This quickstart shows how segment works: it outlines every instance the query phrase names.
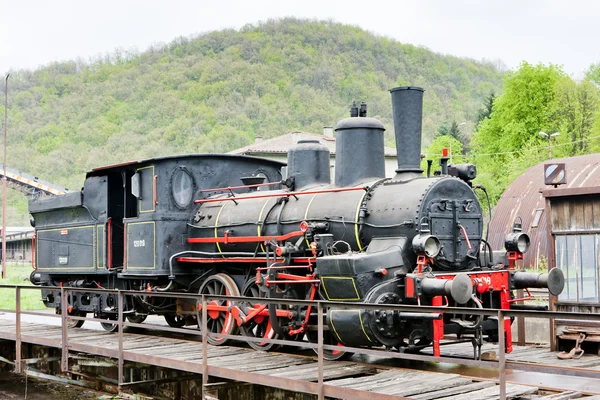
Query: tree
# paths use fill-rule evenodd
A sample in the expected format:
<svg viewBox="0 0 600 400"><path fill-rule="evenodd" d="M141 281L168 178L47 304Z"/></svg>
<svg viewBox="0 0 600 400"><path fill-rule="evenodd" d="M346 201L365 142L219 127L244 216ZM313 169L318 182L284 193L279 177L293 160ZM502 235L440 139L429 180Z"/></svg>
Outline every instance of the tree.
<svg viewBox="0 0 600 400"><path fill-rule="evenodd" d="M588 138L592 135L594 124L599 108L598 103L600 99L598 89L589 81L585 80L579 83L574 82L570 77L565 77L556 84L556 100L551 118L555 121L554 125L558 127L558 131L571 142L568 155L572 156L578 154L583 154L587 153L589 147Z"/></svg>
<svg viewBox="0 0 600 400"><path fill-rule="evenodd" d="M445 148L452 149L452 164L466 163L466 159L463 154L463 150L462 143L451 135L441 135L434 139L425 152L426 156L421 162L421 167L425 172L427 168L427 160L433 160L432 171L439 170L439 161L442 156L442 150Z"/></svg>
<svg viewBox="0 0 600 400"><path fill-rule="evenodd" d="M529 142L540 143L539 131L548 129L549 117L553 110L556 95L555 88L556 84L561 78L566 76L560 68L551 64L547 66L540 64L534 66L524 62L516 72L509 75L505 80L504 93L494 101L493 108L490 118L481 122L475 135L475 148L478 153L491 154L519 150Z"/></svg>
<svg viewBox="0 0 600 400"><path fill-rule="evenodd" d="M494 92L491 92L486 98L483 107L478 110L477 113L476 122L476 126L478 126L480 122L486 119L490 118L491 114L492 114L494 101L496 97Z"/></svg>
<svg viewBox="0 0 600 400"><path fill-rule="evenodd" d="M491 194L492 200L496 200L510 182L527 168L548 158L546 146L552 144L554 157L568 156L585 153L599 149L597 144L590 140L600 134L599 113L600 89L588 80L576 83L556 66L539 64L535 66L523 62L518 70L506 77L504 93L493 101L491 114L479 123L473 142L479 171L479 182L485 182ZM551 144L538 134L542 131L550 133L560 132L559 136L553 138Z"/></svg>
<svg viewBox="0 0 600 400"><path fill-rule="evenodd" d="M389 89L395 86L422 86L425 90L423 123L424 143L431 141L442 122L453 116L461 121L468 115L475 115L481 99L500 88L504 73L490 64L434 53L424 48L401 43L369 33L359 28L337 23L287 18L245 26L238 31L231 29L209 32L190 38L179 38L166 45L156 45L147 51L128 53L119 50L87 62L80 60L55 63L30 71L13 71L9 100L9 118L8 165L59 185L77 188L90 168L144 158L181 153L223 152L248 144L257 136L269 138L298 130L317 133L347 116L347 108L354 100L368 102L369 115L379 118L386 125L386 144L394 145ZM9 224L25 225L26 218ZM26 207L26 199L22 198L20 204Z"/></svg>
<svg viewBox="0 0 600 400"><path fill-rule="evenodd" d="M468 152L469 148L469 144L470 140L468 136L462 132L460 126L465 124L463 123L459 124L455 121L451 121L450 127L444 124L439 127L434 139L438 138L442 136L449 136L453 138L461 144L461 149L460 153L456 148L453 152L457 154L464 154Z"/></svg>
<svg viewBox="0 0 600 400"><path fill-rule="evenodd" d="M591 64L587 72L586 73L585 78L589 81L597 85L598 86L600 86L600 63L593 63L595 64Z"/></svg>

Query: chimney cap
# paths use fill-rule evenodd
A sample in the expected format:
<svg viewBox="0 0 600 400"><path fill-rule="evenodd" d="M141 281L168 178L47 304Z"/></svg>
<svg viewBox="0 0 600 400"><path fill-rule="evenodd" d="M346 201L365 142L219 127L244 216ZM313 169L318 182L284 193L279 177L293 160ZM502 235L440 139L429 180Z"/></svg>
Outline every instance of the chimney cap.
<svg viewBox="0 0 600 400"><path fill-rule="evenodd" d="M385 130L384 125L377 119L369 117L364 117L358 118L354 117L351 117L340 120L335 127L335 131L346 129L378 129Z"/></svg>
<svg viewBox="0 0 600 400"><path fill-rule="evenodd" d="M405 90L417 90L423 92L424 92L424 89L419 87L413 86L401 86L403 87L398 87L390 89L388 90L391 92Z"/></svg>

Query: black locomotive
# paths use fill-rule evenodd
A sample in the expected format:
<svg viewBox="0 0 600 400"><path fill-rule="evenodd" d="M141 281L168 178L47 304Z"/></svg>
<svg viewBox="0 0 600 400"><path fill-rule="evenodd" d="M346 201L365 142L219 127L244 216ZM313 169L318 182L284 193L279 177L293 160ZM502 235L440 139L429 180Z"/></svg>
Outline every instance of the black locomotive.
<svg viewBox="0 0 600 400"><path fill-rule="evenodd" d="M448 165L448 158L442 158L440 171L425 176L420 168L423 90L412 86L391 89L398 164L395 177L385 178L383 124L367 115L366 105L351 107L351 115L336 125L336 155L334 184L330 178L329 150L315 141L301 141L288 152L288 165L261 158L225 155L194 155L159 158L96 169L88 173L81 192L30 201L29 208L36 231L33 283L54 287L139 289L141 295L128 297L123 311L131 321L142 322L148 314L162 314L171 326L196 325L199 305L151 296L153 292L173 291L255 297L254 303L230 300L213 301L207 306L209 330L216 333L245 335L263 338L315 339L316 311L312 307L266 306L259 298L320 299L378 304L461 305L509 310L514 301L512 290L546 286L554 296L561 292L565 281L560 270L554 269L548 275L514 271L514 262L527 250L529 238L517 228L507 235L506 252L492 252L483 237L482 210L471 181L477 173L473 165ZM326 310L327 343L354 346L381 346L414 351L433 344L436 356L443 334L495 336L498 320L445 315L440 320L427 313L371 311L359 308L352 310ZM114 294L91 291L71 294L67 300L72 316L92 313L98 317L116 320L118 311ZM43 290L44 304L61 312L60 290ZM510 351L510 318L502 322ZM250 342L254 348L269 350L273 344ZM341 358L342 352L327 351L327 358ZM227 343L227 338L208 338L214 344ZM104 323L105 329L114 330L116 324Z"/></svg>

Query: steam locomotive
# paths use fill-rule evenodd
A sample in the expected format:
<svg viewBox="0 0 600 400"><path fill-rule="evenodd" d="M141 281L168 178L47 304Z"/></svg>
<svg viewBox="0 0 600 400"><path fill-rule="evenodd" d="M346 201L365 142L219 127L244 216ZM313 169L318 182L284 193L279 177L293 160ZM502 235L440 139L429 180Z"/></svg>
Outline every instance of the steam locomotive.
<svg viewBox="0 0 600 400"><path fill-rule="evenodd" d="M317 141L301 141L289 150L287 167L281 162L252 157L228 155L191 155L157 158L95 169L87 174L82 191L32 200L28 206L35 231L33 283L50 287L41 291L45 306L77 316L93 313L97 317L116 321L118 312L115 294L95 290L69 293L67 310L61 310L60 287L124 289L140 291L139 295L127 297L123 312L130 321L140 323L150 314L161 314L171 326L196 325L199 305L180 299L164 299L151 293L180 292L252 297L256 301L214 300L207 305L209 331L216 333L266 338L316 341L317 314L315 308L286 305L286 299L317 299L368 304L453 305L482 308L509 309L514 306L513 290L544 287L557 296L565 284L561 271L553 268L548 275L514 270L515 262L528 250L529 238L518 226L507 234L506 251L492 251L483 236L482 208L474 191L475 166L470 164L448 165L448 157L441 157L440 171L423 173L420 167L423 88L400 87L390 90L399 166L394 177L384 177L384 124L367 116L366 104L351 107L350 116L336 124L335 180L331 184L329 151ZM325 309L325 343L352 346L380 346L409 352L431 346L438 356L443 335L471 336L476 341L496 335L498 325L504 328L509 352L511 340L510 319L503 321L466 315L442 315L366 309L359 306L351 310ZM260 350L273 349L273 343L254 341L249 345ZM227 344L229 338L208 336L213 345ZM281 305L266 305L260 298L281 298ZM326 351L327 359L344 357L342 352ZM103 328L114 331L116 324L106 322Z"/></svg>

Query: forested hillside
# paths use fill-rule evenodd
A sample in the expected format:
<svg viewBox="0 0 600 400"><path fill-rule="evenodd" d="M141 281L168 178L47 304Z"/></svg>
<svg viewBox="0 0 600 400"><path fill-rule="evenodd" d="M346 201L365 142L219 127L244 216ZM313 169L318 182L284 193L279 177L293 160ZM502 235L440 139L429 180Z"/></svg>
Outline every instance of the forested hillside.
<svg viewBox="0 0 600 400"><path fill-rule="evenodd" d="M352 100L367 101L370 115L380 117L387 127L387 143L393 145L389 88L401 85L417 85L426 89L424 113L425 147L441 127L456 122L468 121L462 128L467 133L473 130L478 110L492 92L498 92L502 82L502 73L489 64L448 56L372 34L359 28L335 23L284 19L244 27L240 30L226 30L208 33L192 38L179 38L164 46L156 46L140 54L130 54L118 51L92 62L72 61L57 63L32 71L13 71L9 83L9 138L8 165L72 189L81 187L85 171L97 166L131 160L178 153L224 152L249 144L256 136L272 137L296 130L318 132L345 116ZM11 194L10 224L24 224L27 219L26 203L20 194Z"/></svg>

